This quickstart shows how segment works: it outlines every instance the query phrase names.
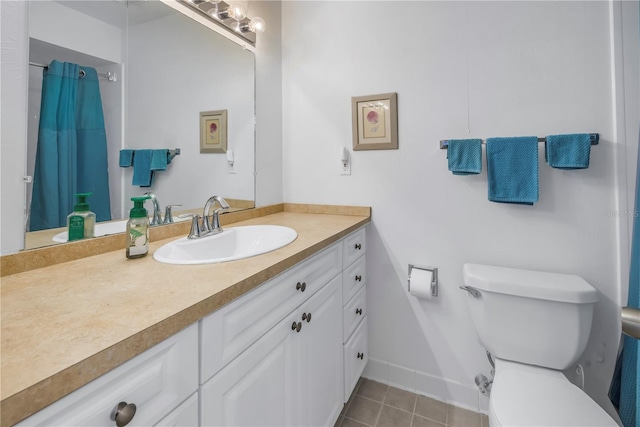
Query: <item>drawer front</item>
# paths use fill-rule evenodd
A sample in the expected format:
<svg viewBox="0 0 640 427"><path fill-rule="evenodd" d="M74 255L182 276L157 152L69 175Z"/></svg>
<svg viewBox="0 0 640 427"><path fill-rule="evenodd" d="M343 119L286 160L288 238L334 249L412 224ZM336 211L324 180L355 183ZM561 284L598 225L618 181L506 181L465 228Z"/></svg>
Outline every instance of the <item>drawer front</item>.
<svg viewBox="0 0 640 427"><path fill-rule="evenodd" d="M366 252L365 228L361 228L343 239L343 268L347 267Z"/></svg>
<svg viewBox="0 0 640 427"><path fill-rule="evenodd" d="M343 277L343 304L347 303L360 289L366 282L366 257L361 257L350 266L344 270Z"/></svg>
<svg viewBox="0 0 640 427"><path fill-rule="evenodd" d="M342 245L336 244L269 281L237 300L204 318L201 324L201 343L202 358L201 383L205 382L298 306L317 291L332 278L340 273Z"/></svg>
<svg viewBox="0 0 640 427"><path fill-rule="evenodd" d="M199 413L198 412L198 393L196 392L177 408L155 425L157 427L175 427L198 426L199 421L198 420Z"/></svg>
<svg viewBox="0 0 640 427"><path fill-rule="evenodd" d="M112 416L114 408L121 402L136 404L136 412L128 426L153 426L197 390L198 384L198 326L194 324L189 327L56 402L18 424L20 426L115 426Z"/></svg>
<svg viewBox="0 0 640 427"><path fill-rule="evenodd" d="M345 391L344 395L346 400L350 397L368 361L367 317L365 317L360 323L356 330L344 346L344 357L345 375L344 379Z"/></svg>
<svg viewBox="0 0 640 427"><path fill-rule="evenodd" d="M347 341L353 332L362 320L367 315L366 302L366 286L362 286L360 290L356 294L343 308L343 342Z"/></svg>

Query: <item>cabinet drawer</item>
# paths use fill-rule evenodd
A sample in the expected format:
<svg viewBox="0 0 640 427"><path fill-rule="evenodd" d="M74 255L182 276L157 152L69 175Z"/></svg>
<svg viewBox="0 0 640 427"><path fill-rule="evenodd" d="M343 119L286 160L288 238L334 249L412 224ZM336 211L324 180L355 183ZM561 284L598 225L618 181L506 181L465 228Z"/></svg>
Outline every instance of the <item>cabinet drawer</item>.
<svg viewBox="0 0 640 427"><path fill-rule="evenodd" d="M201 325L201 347L202 355L201 383L205 382L298 306L317 291L332 278L341 272L342 246L337 243L264 284L235 301L203 319Z"/></svg>
<svg viewBox="0 0 640 427"><path fill-rule="evenodd" d="M115 426L112 416L114 408L121 402L136 404L136 412L128 426L147 426L156 424L164 417L198 389L198 331L195 323L189 327L72 393L21 422L18 426Z"/></svg>
<svg viewBox="0 0 640 427"><path fill-rule="evenodd" d="M366 252L365 228L361 228L343 239L343 268L345 268Z"/></svg>
<svg viewBox="0 0 640 427"><path fill-rule="evenodd" d="M344 379L345 393L344 392L345 400L349 398L356 385L358 380L364 369L368 361L368 349L367 326L367 318L366 315L351 337L344 346L344 359L345 375Z"/></svg>
<svg viewBox="0 0 640 427"><path fill-rule="evenodd" d="M366 286L362 286L360 290L356 294L343 308L343 342L347 341L362 319L367 315L366 302Z"/></svg>
<svg viewBox="0 0 640 427"><path fill-rule="evenodd" d="M366 282L366 257L361 257L350 266L344 270L343 277L343 304L351 300L351 299Z"/></svg>

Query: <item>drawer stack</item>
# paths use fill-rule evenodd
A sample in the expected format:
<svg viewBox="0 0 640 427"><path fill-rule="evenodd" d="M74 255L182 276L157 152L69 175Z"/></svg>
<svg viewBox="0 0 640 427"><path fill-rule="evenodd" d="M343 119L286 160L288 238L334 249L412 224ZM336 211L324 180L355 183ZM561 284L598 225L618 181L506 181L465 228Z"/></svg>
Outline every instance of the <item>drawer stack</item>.
<svg viewBox="0 0 640 427"><path fill-rule="evenodd" d="M344 238L343 245L343 331L344 355L344 399L348 400L368 360L367 327L366 287L366 248L365 229L363 228Z"/></svg>

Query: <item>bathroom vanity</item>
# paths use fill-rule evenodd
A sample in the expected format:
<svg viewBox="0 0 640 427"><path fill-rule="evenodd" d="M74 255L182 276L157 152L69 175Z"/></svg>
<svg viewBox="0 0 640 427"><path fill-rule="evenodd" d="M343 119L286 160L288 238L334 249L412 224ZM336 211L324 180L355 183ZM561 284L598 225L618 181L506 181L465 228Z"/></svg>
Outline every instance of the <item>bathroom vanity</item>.
<svg viewBox="0 0 640 427"><path fill-rule="evenodd" d="M267 254L228 263L190 266L160 264L149 256L141 260L125 261L123 252L109 253L4 277L2 285L3 308L2 341L2 425L66 425L333 425L367 363L366 254L365 227L370 219L367 208L365 215L332 215L286 211L229 225L274 224L288 226L298 231L298 238L288 246ZM19 314L30 305L52 309L54 313ZM59 302L72 296L76 298L64 309L54 310ZM96 269L93 274L72 273L82 265ZM169 240L152 243L152 251ZM54 290L66 275L67 285ZM21 341L18 334L33 331ZM24 298L37 298L29 305Z"/></svg>

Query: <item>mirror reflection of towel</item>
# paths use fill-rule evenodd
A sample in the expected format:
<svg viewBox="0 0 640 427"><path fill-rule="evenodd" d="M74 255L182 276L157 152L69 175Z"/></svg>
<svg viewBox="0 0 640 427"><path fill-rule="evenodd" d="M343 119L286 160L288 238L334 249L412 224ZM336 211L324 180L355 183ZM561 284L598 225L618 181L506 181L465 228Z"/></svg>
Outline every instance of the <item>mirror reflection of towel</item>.
<svg viewBox="0 0 640 427"><path fill-rule="evenodd" d="M146 149L144 150L135 150L135 154L133 157L133 166L134 168L132 184L142 187L147 187L151 186L153 175L151 167L152 154L153 150Z"/></svg>
<svg viewBox="0 0 640 427"><path fill-rule="evenodd" d="M155 149L150 151L152 151L150 167L151 171L159 170L163 171L167 169L167 164L170 163L169 154L169 150L165 149Z"/></svg>

